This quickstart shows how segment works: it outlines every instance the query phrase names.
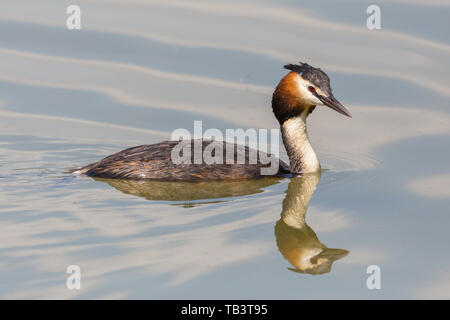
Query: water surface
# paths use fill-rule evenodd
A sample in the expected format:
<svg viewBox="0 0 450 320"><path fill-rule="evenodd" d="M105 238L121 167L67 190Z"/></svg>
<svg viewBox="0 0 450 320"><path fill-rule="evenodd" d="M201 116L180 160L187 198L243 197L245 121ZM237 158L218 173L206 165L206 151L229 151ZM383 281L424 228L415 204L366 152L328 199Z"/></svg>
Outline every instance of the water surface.
<svg viewBox="0 0 450 320"><path fill-rule="evenodd" d="M137 298L141 299L186 298L262 298L273 299L345 298L450 298L450 134L449 5L443 1L378 1L382 11L382 30L370 31L365 26L367 1L124 1L77 1L82 10L82 30L70 31L65 28L66 10L71 1L41 0L38 6L30 1L16 0L0 4L0 244L0 298ZM291 179L265 179L261 181L193 184L155 182L149 183L95 179L71 175L69 171L127 147L167 140L175 128L193 129L193 121L202 119L204 128L278 128L270 107L271 91L285 72L281 65L302 60L320 67L330 75L335 96L347 106L354 118L345 118L327 108L317 108L309 119L309 134L325 170L320 175ZM66 267L77 264L82 270L82 290L66 289ZM380 266L383 284L380 290L367 290L368 265Z"/></svg>

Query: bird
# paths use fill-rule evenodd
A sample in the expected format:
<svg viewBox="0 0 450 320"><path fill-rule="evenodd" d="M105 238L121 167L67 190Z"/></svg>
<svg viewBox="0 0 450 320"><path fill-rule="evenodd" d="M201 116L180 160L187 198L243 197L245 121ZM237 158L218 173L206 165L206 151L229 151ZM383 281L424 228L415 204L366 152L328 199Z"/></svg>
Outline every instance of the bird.
<svg viewBox="0 0 450 320"><path fill-rule="evenodd" d="M251 162L251 156L255 150L245 146L223 141L200 139L191 139L179 141L165 141L158 143L133 147L118 152L74 171L74 172L92 177L111 179L178 181L233 180L241 180L261 178L268 175L264 170L270 166L265 159L269 157L265 152L258 152L255 161ZM277 166L270 174L276 176L297 175L320 172L321 166L318 158L308 139L306 120L308 116L315 110L316 106L326 106L345 116L351 117L350 113L333 95L328 75L319 68L301 62L297 64L288 64L283 67L289 71L280 81L272 95L272 110L279 123L282 138L289 160L289 165L277 158L269 158L276 160ZM204 160L197 164L195 160L198 154L209 149L222 160L207 164ZM174 150L191 151L185 154L190 161L179 162L173 160ZM239 156L243 156L244 162L239 162ZM229 154L228 150L235 151Z"/></svg>

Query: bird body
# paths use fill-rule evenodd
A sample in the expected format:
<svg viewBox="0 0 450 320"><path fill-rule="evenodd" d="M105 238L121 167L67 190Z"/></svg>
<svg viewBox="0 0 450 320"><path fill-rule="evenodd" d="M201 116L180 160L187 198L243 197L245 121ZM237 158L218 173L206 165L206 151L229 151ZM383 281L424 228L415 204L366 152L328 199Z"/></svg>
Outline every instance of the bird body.
<svg viewBox="0 0 450 320"><path fill-rule="evenodd" d="M261 161L261 157L269 157L263 152L254 152L257 156L256 163L252 163L249 159L252 151L249 147L220 141L201 140L200 148L194 148L195 140L188 141L192 151L189 163L175 163L172 159L172 151L181 141L166 141L154 144L134 147L124 150L82 168L78 172L92 177L143 180L141 179L175 181L226 180L224 179L234 180L253 179L261 177L261 169L271 165ZM194 158L201 158L206 149L214 145L217 150L223 150L220 163L203 164L205 163L195 164ZM279 165L275 175L281 175L289 173L289 166L279 159ZM245 157L241 165L238 160L239 154ZM234 150L231 154L227 152L227 148Z"/></svg>

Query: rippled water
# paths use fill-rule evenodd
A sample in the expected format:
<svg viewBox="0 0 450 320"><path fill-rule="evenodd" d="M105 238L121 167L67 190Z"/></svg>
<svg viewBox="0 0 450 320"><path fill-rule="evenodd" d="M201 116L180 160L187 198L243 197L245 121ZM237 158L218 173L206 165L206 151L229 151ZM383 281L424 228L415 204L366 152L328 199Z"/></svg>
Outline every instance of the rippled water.
<svg viewBox="0 0 450 320"><path fill-rule="evenodd" d="M65 28L67 1L43 0L38 2L15 0L0 3L0 209L0 298L450 298L450 136L449 3L444 1L378 1L382 14L382 30L369 31L365 26L367 1L183 1L105 0L77 1L82 11L82 30L70 31ZM281 65L300 60L319 66L330 75L335 96L346 105L354 117L350 120L322 107L309 118L309 134L325 169L321 177L204 184L146 183L95 179L71 175L68 170L94 161L126 147L166 140L175 128L192 129L194 120L202 120L204 128L277 128L270 106L271 91L285 72ZM78 264L82 273L82 290L66 290L66 267ZM367 266L378 265L381 270L381 290L367 290ZM308 263L310 256L322 251L313 269Z"/></svg>

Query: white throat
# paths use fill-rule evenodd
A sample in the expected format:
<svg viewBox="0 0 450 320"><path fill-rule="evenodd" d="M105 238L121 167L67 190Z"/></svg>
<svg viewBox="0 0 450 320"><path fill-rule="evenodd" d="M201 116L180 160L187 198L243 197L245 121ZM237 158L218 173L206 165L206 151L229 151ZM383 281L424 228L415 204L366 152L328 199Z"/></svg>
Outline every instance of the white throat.
<svg viewBox="0 0 450 320"><path fill-rule="evenodd" d="M308 138L307 131L306 119L308 115L308 109L307 109L298 117L292 118L287 120L282 124L281 129L283 141L290 161L290 171L294 173L306 173L319 172L321 169L319 160L310 143Z"/></svg>

